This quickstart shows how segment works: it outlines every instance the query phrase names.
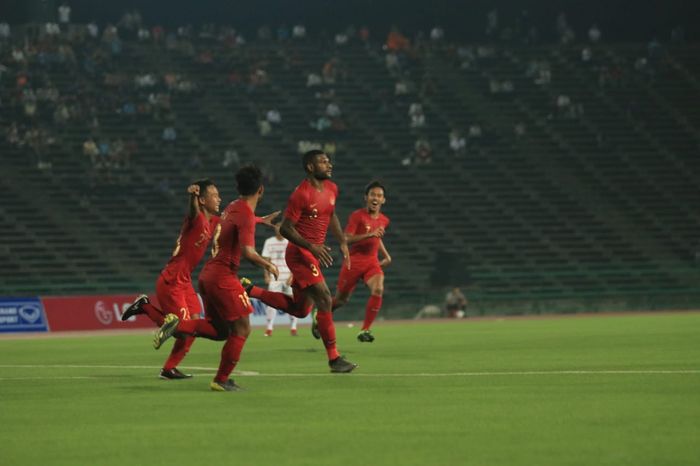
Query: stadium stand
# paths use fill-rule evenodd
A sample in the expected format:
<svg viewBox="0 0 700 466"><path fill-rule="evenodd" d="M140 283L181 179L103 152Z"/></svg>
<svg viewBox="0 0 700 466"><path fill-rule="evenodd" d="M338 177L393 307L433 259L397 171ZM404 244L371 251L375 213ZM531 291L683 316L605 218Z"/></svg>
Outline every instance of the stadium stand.
<svg viewBox="0 0 700 466"><path fill-rule="evenodd" d="M3 221L1 294L16 295L127 292L151 289L173 246L184 210L184 187L193 179L207 175L217 180L225 202L233 198L232 174L238 164L222 165L224 151L235 150L242 162L255 161L265 170L269 185L261 211L283 209L287 196L302 177L297 148L302 140L336 145L334 179L342 189L338 208L342 220L361 203L364 185L375 177L387 181L389 200L385 210L393 221L386 240L394 261L386 283L388 304L413 306L433 300L443 285L466 285L470 298L487 310L491 302L569 300L644 300L647 305L662 306L698 295L699 182L700 113L695 102L700 89L697 45L675 45L653 53L644 45L594 45L591 60L582 61L581 46L421 44L399 56L398 66L388 66L382 45L353 39L341 46L318 39L278 42L259 40L237 45L231 37L174 36L160 41L121 37L116 51L114 38L91 39L82 32L58 42L35 38L24 62L11 56L21 34L14 30L15 40L0 43L1 62L8 68L1 76L2 126L8 130L0 146ZM467 134L473 124L482 128L482 136L470 135L464 155L452 156L447 134L455 127ZM90 137L118 146L121 155L99 155L95 163L83 154L83 142ZM310 126L335 101L343 112L324 132ZM425 138L432 147L431 163L422 163L412 156L416 139ZM411 102L422 104L426 126L412 129L408 115ZM272 108L283 118L262 136L260 122ZM442 270L435 260L441 254L453 257L452 270ZM68 121L59 122L54 115L62 103L70 108ZM394 95L398 80L410 81L407 95ZM137 86L136 76L154 75L154 85ZM39 98L39 89L57 89L58 99ZM308 87L309 72L327 79L318 86ZM164 127L176 129L176 141L163 141ZM28 116L26 103L37 100L36 116ZM19 142L10 135L16 125ZM260 245L267 232L257 232ZM26 135L36 128L47 133ZM334 284L337 269L328 272Z"/></svg>

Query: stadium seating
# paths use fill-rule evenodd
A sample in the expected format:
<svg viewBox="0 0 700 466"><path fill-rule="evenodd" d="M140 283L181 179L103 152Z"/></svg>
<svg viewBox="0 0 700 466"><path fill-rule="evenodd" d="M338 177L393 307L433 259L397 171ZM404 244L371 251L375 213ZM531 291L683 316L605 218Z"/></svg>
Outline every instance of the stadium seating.
<svg viewBox="0 0 700 466"><path fill-rule="evenodd" d="M139 148L130 165L115 172L113 182L91 182L89 163L82 154L82 143L91 131L83 121L53 129L57 144L50 149L52 169L39 169L29 151L1 141L2 178L2 295L20 295L149 290L172 249L186 207L185 186L196 177L209 176L217 181L225 202L234 198L233 167L222 168L223 151L234 148L242 160L259 162L271 178L260 212L283 209L288 195L302 177L297 144L300 140L337 141L334 178L342 190L338 210L342 220L362 203L363 186L374 177L386 181L389 197L385 210L392 220L385 242L394 259L386 281L388 302L418 304L437 299L435 254L442 252L455 257L456 270L445 270L440 285L465 285L472 300L486 303L497 300L595 299L642 296L676 296L698 295L698 272L695 262L700 228L698 179L700 164L698 160L700 113L691 95L698 96L700 69L697 46L681 45L668 49L651 74L636 71L634 61L648 53L642 45L604 45L593 48L594 64L581 61L580 47L532 46L500 46L468 67L460 67L454 45L418 48L402 65L417 89L410 97L394 97L395 74L387 70L381 45L353 42L340 48L319 42L254 42L233 48L204 39L193 42L197 53L209 49L216 60L207 65L181 50L126 39L122 55L111 58L105 70L132 78L139 73L177 73L197 83L196 92L171 94L172 118L179 137L173 144L160 141L165 121L140 115L130 118L115 112L120 99L105 99L97 106L102 136L135 140ZM323 104L305 84L308 72L318 72L334 56L344 71L332 86L348 127L344 132L320 133L308 125ZM95 95L139 96L130 84L119 90L106 84L101 73L89 77L76 66L44 68L33 64L31 71L45 74L64 96L72 92L79 74ZM449 131L477 123L484 128L484 138L470 145L465 156L453 157L448 144ZM262 64L270 82L253 90L226 81L232 69L245 75L254 63ZM432 164L403 164L418 135L426 136L433 148ZM258 116L272 107L282 112L282 123L267 137L259 136ZM526 73L532 60L547 60L553 74L550 84L538 84ZM422 130L411 130L407 113L410 101L422 103L428 124ZM563 94L584 111L574 117L561 116L554 102ZM600 66L620 66L620 82L600 85ZM488 84L510 79L514 92L492 95ZM4 102L13 93L14 78L6 75L1 83ZM3 128L20 116L2 112ZM513 127L522 123L526 134L515 136ZM201 166L189 163L194 154L201 156ZM259 245L269 232L258 229ZM95 43L75 48L93 50ZM336 266L328 274L334 284Z"/></svg>

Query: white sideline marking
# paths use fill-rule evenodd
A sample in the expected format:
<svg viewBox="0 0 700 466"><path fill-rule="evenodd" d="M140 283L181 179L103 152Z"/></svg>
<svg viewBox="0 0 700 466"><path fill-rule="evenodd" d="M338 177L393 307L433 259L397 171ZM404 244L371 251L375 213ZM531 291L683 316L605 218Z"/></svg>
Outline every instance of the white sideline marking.
<svg viewBox="0 0 700 466"><path fill-rule="evenodd" d="M658 370L651 369L647 370L562 370L540 371L494 371L438 373L366 373L358 372L351 375L355 377L477 377L500 376L532 376L563 375L689 375L700 374L700 369ZM152 371L158 371L160 366L124 365L81 365L67 364L45 365L32 365L28 364L8 365L2 364L0 368L63 369L77 368L82 369L114 369L127 370L142 369ZM283 377L317 377L338 376L329 372L319 373L262 373L255 371L234 371L233 375L240 376ZM0 381L4 380L73 379L95 379L104 378L104 376L68 376L48 377L31 376L33 377L0 377ZM183 366L183 369L202 371L209 373L215 373L217 369L211 367Z"/></svg>

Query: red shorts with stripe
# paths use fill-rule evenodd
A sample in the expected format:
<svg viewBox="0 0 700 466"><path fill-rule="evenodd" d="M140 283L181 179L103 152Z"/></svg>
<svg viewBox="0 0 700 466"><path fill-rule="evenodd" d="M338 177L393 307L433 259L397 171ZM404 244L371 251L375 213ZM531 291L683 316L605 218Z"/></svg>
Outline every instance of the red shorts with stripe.
<svg viewBox="0 0 700 466"><path fill-rule="evenodd" d="M191 282L185 283L169 283L164 279L163 275L159 275L156 285L156 294L160 308L165 314L170 313L176 314L182 320L188 320L192 318L198 318L202 311L202 307L199 299L193 287Z"/></svg>
<svg viewBox="0 0 700 466"><path fill-rule="evenodd" d="M345 293L351 293L355 288L359 280L362 280L366 283L372 276L384 273L377 258L364 259L350 255L351 267L349 270L344 261L339 275L337 287L338 291Z"/></svg>
<svg viewBox="0 0 700 466"><path fill-rule="evenodd" d="M247 316L253 312L253 308L246 292L240 283L239 279L236 275L230 274L225 275L215 274L209 274L202 272L199 279L199 288L202 296L207 317L213 320L224 321L234 321Z"/></svg>
<svg viewBox="0 0 700 466"><path fill-rule="evenodd" d="M303 289L315 284L326 281L321 271L321 266L318 260L309 250L298 247L294 245L289 245L286 250L285 259L288 266L293 276L293 286Z"/></svg>

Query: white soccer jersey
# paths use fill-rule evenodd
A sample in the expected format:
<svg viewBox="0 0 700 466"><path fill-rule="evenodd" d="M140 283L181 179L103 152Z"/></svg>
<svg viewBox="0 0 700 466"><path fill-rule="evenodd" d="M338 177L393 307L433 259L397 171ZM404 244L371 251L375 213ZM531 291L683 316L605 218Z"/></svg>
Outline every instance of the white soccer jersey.
<svg viewBox="0 0 700 466"><path fill-rule="evenodd" d="M265 240L261 256L268 258L278 268L279 272L278 281L285 281L290 277L291 273L286 263L285 256L286 249L289 241L285 238L279 240L274 236Z"/></svg>

